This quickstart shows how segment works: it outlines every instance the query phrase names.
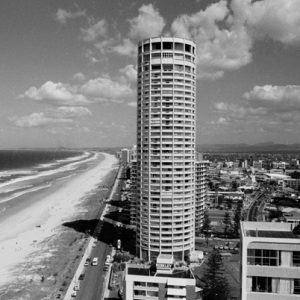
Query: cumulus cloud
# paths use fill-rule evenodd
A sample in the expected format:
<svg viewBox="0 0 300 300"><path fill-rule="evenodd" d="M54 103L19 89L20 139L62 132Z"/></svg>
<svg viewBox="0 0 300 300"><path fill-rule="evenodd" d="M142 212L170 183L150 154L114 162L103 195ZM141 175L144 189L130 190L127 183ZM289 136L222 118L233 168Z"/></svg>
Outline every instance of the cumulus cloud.
<svg viewBox="0 0 300 300"><path fill-rule="evenodd" d="M201 78L218 78L223 76L225 70L235 70L247 64L251 61L251 49L253 43L251 37L248 33L244 23L239 18L235 18L227 5L227 1L223 0L219 2L212 4L205 9L191 15L181 15L175 19L171 26L171 30L175 36L183 37L194 40L197 45L197 54L198 76Z"/></svg>
<svg viewBox="0 0 300 300"><path fill-rule="evenodd" d="M214 103L214 112L221 116L217 118L224 118L232 124L235 123L239 125L248 123L257 124L274 127L282 124L287 125L289 124L295 126L295 124L300 124L300 86L291 85L283 86L278 86L267 85L263 86L256 86L250 91L243 94L243 101L237 104L222 102ZM216 121L212 121L211 124L216 124L221 122Z"/></svg>
<svg viewBox="0 0 300 300"><path fill-rule="evenodd" d="M138 16L128 21L130 24L129 37L133 39L138 40L154 36L159 36L162 32L165 25L164 18L160 14L158 10L154 8L152 4L147 5L143 5L139 8L139 12Z"/></svg>
<svg viewBox="0 0 300 300"><path fill-rule="evenodd" d="M300 110L300 86L295 85L279 86L266 85L264 86L256 86L249 92L244 93L243 97L248 100L248 104L255 107L263 107L269 110L276 111L289 111Z"/></svg>
<svg viewBox="0 0 300 300"><path fill-rule="evenodd" d="M69 19L74 19L85 16L85 11L81 10L80 10L73 12L69 11L59 8L55 16L56 21L57 21L62 24L66 24Z"/></svg>
<svg viewBox="0 0 300 300"><path fill-rule="evenodd" d="M48 81L38 88L34 87L31 87L21 95L20 94L19 98L27 98L38 101L47 101L54 104L75 105L80 105L90 103L85 96L77 93L73 88L65 84L59 82L55 83L51 81Z"/></svg>
<svg viewBox="0 0 300 300"><path fill-rule="evenodd" d="M47 116L45 113L41 112L37 113L33 113L29 115L20 117L14 117L10 118L11 121L15 123L16 126L25 128L38 127L43 127L47 126L51 124L66 123L73 123L72 119L64 118L55 118Z"/></svg>
<svg viewBox="0 0 300 300"><path fill-rule="evenodd" d="M44 112L39 112L33 113L29 115L18 117L12 117L8 119L19 127L27 128L36 127L46 127L50 125L59 125L67 123L73 123L75 118L79 118L91 115L91 111L84 107L59 107L56 109L50 109Z"/></svg>
<svg viewBox="0 0 300 300"><path fill-rule="evenodd" d="M130 39L126 38L124 38L121 42L111 47L110 51L123 56L130 56L135 57L137 53L137 48L136 43L132 42Z"/></svg>
<svg viewBox="0 0 300 300"><path fill-rule="evenodd" d="M73 79L77 81L84 81L86 77L85 76L83 73L79 72L75 73L72 77L72 79Z"/></svg>
<svg viewBox="0 0 300 300"><path fill-rule="evenodd" d="M136 83L137 79L137 71L136 67L131 64L128 65L124 67L125 68L120 69L120 73L123 74L126 78L128 80L133 83Z"/></svg>
<svg viewBox="0 0 300 300"><path fill-rule="evenodd" d="M103 19L85 29L83 28L81 28L81 37L84 41L88 42L92 42L96 40L100 37L105 37L107 33L107 23L105 19Z"/></svg>
<svg viewBox="0 0 300 300"><path fill-rule="evenodd" d="M286 44L300 44L300 33L299 29L300 23L300 2L297 0L265 0L261 1L243 0L232 0L232 8L239 17L244 19L247 23L247 26L254 32L257 37L264 37L266 36L276 41Z"/></svg>
<svg viewBox="0 0 300 300"><path fill-rule="evenodd" d="M123 102L127 98L134 96L134 92L130 85L113 80L108 77L97 77L99 78L92 79L86 82L81 88L82 93L89 96L101 101L109 100Z"/></svg>
<svg viewBox="0 0 300 300"><path fill-rule="evenodd" d="M223 0L205 7L205 9L189 15L185 14L178 16L173 22L171 26L171 31L173 35L192 39L197 43L197 54L198 78L208 78L215 79L223 76L225 71L229 71L238 69L250 63L252 59L252 50L254 42L258 39L268 37L275 41L292 45L299 44L300 40L300 33L299 29L300 21L300 1L296 0L264 0L260 1L244 0L233 0L230 2Z"/></svg>
<svg viewBox="0 0 300 300"><path fill-rule="evenodd" d="M102 54L113 53L122 56L126 56L135 57L137 53L137 41L148 37L161 35L165 24L164 18L160 14L158 10L151 4L148 5L143 5L139 8L139 12L137 16L128 20L129 24L129 30L127 35L122 37L120 33L115 34L111 33L107 35L108 28L107 24L104 20L98 21L97 30L92 26L85 30L81 29L81 31L84 41L93 42L94 47Z"/></svg>

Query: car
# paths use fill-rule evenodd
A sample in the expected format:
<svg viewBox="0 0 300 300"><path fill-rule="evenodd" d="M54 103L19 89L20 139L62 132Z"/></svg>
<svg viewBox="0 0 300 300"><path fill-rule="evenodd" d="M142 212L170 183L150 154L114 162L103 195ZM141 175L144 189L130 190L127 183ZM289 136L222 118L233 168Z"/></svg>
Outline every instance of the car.
<svg viewBox="0 0 300 300"><path fill-rule="evenodd" d="M98 265L98 257L94 257L92 263L91 262L92 266L94 266Z"/></svg>
<svg viewBox="0 0 300 300"><path fill-rule="evenodd" d="M77 291L73 291L71 294L71 298L72 296L73 298L77 296Z"/></svg>
<svg viewBox="0 0 300 300"><path fill-rule="evenodd" d="M88 266L90 263L91 259L89 258L87 258L84 264L84 266Z"/></svg>
<svg viewBox="0 0 300 300"><path fill-rule="evenodd" d="M103 271L108 271L109 267L109 266L105 264L103 268Z"/></svg>
<svg viewBox="0 0 300 300"><path fill-rule="evenodd" d="M83 280L85 278L85 274L83 273L81 274L80 274L78 278L79 280Z"/></svg>

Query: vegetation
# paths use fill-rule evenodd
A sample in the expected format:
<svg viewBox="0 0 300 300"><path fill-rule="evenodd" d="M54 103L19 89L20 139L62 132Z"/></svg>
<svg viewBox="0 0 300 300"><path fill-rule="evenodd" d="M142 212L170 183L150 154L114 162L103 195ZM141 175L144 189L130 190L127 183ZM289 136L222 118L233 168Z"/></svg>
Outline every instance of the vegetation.
<svg viewBox="0 0 300 300"><path fill-rule="evenodd" d="M204 213L203 224L202 229L203 233L207 234L210 230L211 232L211 226L210 224L211 222L209 218L208 211L205 211Z"/></svg>
<svg viewBox="0 0 300 300"><path fill-rule="evenodd" d="M237 203L239 204L237 205L233 219L232 232L233 236L238 237L239 233L239 224L242 217L242 205L241 203Z"/></svg>
<svg viewBox="0 0 300 300"><path fill-rule="evenodd" d="M214 250L210 255L207 262L207 268L204 273L203 280L204 284L203 295L203 300L227 300L229 296L229 286L227 281L224 275L224 270L223 265L222 258L218 250Z"/></svg>
<svg viewBox="0 0 300 300"><path fill-rule="evenodd" d="M230 233L231 225L231 218L229 212L226 212L224 216L224 218L223 222L225 226L224 229L224 235L226 236Z"/></svg>

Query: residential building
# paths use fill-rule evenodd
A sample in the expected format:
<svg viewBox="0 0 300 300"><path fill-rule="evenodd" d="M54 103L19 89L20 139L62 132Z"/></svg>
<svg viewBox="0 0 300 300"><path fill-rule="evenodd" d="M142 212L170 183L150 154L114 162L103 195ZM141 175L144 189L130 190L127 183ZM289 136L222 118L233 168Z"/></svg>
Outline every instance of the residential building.
<svg viewBox="0 0 300 300"><path fill-rule="evenodd" d="M155 269L148 264L126 264L124 286L123 293L125 300L143 300L147 299L156 300L202 300L202 289L195 287L196 281L192 274L188 268L184 266L180 267L176 267L174 264L174 259L172 255L158 255Z"/></svg>
<svg viewBox="0 0 300 300"><path fill-rule="evenodd" d="M293 233L294 224L269 222L241 222L241 300L295 300L300 298L300 236Z"/></svg>
<svg viewBox="0 0 300 300"><path fill-rule="evenodd" d="M195 93L196 87L195 52L195 44L191 41L179 38L167 37L157 37L143 40L138 44L138 83L137 120L137 249L138 256L148 261L156 258L160 254L173 255L176 260L183 260L194 248L195 226L195 119L196 102Z"/></svg>
<svg viewBox="0 0 300 300"><path fill-rule="evenodd" d="M128 165L130 162L130 150L126 148L122 148L124 149L121 149L121 162L123 166L128 166Z"/></svg>
<svg viewBox="0 0 300 300"><path fill-rule="evenodd" d="M203 220L205 207L206 199L206 173L207 165L208 165L207 161L197 161L196 159L195 166L195 230L197 231L201 230L201 228L203 224Z"/></svg>

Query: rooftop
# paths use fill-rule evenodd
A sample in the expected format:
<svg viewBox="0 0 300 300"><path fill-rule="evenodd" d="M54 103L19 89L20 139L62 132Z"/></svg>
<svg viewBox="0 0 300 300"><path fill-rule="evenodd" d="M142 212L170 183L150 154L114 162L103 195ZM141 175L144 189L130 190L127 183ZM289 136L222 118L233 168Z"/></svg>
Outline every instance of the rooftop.
<svg viewBox="0 0 300 300"><path fill-rule="evenodd" d="M144 265L140 265L128 264L127 271L128 275L147 276L165 277L180 278L192 279L193 278L190 271L188 269L184 268L174 268L171 273L166 274L162 274L157 272L153 272L151 271L149 266Z"/></svg>
<svg viewBox="0 0 300 300"><path fill-rule="evenodd" d="M246 236L254 237L271 238L282 238L295 239L299 239L299 237L292 232L290 231L272 231L254 230L246 230Z"/></svg>
<svg viewBox="0 0 300 300"><path fill-rule="evenodd" d="M297 225L289 223L267 222L241 222L241 231L243 236L246 237L251 237L277 239L299 239L299 236L293 233L293 229Z"/></svg>

